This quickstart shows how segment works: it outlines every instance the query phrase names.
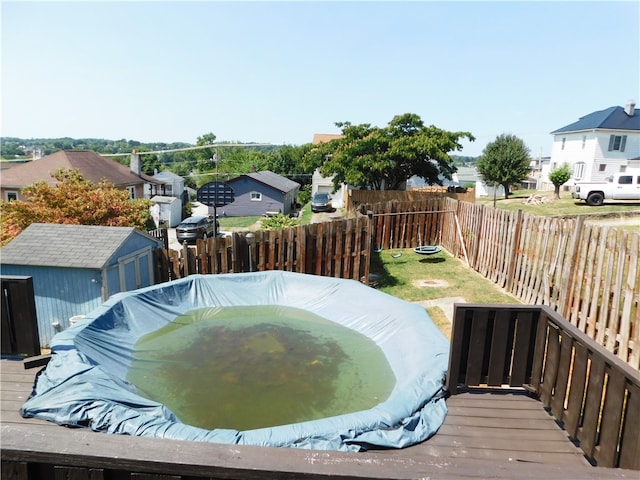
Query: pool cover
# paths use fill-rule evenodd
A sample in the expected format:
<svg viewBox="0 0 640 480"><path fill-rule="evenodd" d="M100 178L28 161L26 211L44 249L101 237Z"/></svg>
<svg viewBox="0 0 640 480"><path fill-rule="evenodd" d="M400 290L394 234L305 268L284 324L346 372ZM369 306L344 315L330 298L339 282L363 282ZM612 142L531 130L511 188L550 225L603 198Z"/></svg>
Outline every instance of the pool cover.
<svg viewBox="0 0 640 480"><path fill-rule="evenodd" d="M52 341L52 360L38 377L32 394L20 410L23 416L45 419L65 426L90 428L100 432L218 443L331 450L358 451L373 448L403 448L426 440L438 430L445 418L444 381L448 359L449 343L421 307L385 294L355 281L277 271L216 275L195 275L179 280L115 295L72 328L58 334ZM126 380L135 344L142 336L158 330L186 312L199 307L275 305L302 309L363 334L375 342L383 352L397 380L388 399L370 409L299 423L241 431L230 429L207 430L182 423L166 406L138 395L135 386Z"/></svg>

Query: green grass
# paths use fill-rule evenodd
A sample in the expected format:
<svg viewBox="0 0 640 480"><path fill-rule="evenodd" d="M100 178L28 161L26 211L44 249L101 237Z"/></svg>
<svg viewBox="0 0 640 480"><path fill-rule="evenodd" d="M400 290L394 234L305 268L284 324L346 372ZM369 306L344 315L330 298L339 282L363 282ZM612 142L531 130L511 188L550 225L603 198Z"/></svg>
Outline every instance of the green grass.
<svg viewBox="0 0 640 480"><path fill-rule="evenodd" d="M221 229L236 228L247 228L255 224L255 223L262 218L259 216L249 216L245 217L219 217L218 220L220 224Z"/></svg>
<svg viewBox="0 0 640 480"><path fill-rule="evenodd" d="M312 216L313 214L311 210L311 203L309 202L303 206L301 210L302 214L299 218L300 222L302 225L306 225L311 223Z"/></svg>
<svg viewBox="0 0 640 480"><path fill-rule="evenodd" d="M508 210L521 210L525 212L541 216L582 215L625 214L632 212L640 212L640 202L614 203L606 203L602 206L596 207L589 206L583 201L579 201L571 198L570 192L561 192L559 200L554 198L554 193L550 191L520 190L512 193L508 199L504 199L504 196L497 198L496 203L497 208ZM523 203L532 195L544 197L548 202L537 205ZM493 197L476 198L476 203L493 206Z"/></svg>
<svg viewBox="0 0 640 480"><path fill-rule="evenodd" d="M371 274L376 286L379 290L407 301L431 300L448 297L463 297L469 303L496 303L501 304L520 303L517 299L492 282L466 266L464 262L443 251L435 255L427 256L417 254L411 249L403 249L401 258L393 258L391 253L395 255L402 250L384 251L372 254L371 265ZM419 282L430 281L443 281L447 286L428 287L420 286Z"/></svg>
<svg viewBox="0 0 640 480"><path fill-rule="evenodd" d="M374 287L383 292L410 302L456 297L460 297L467 303L490 304L517 304L522 303L492 282L466 266L464 262L443 251L435 255L427 256L416 254L412 249L394 250L372 254L370 279ZM428 314L441 331L449 338L451 333L451 322L440 307L435 306L427 308ZM394 258L399 252L403 252L401 257ZM434 283L441 286L424 286Z"/></svg>

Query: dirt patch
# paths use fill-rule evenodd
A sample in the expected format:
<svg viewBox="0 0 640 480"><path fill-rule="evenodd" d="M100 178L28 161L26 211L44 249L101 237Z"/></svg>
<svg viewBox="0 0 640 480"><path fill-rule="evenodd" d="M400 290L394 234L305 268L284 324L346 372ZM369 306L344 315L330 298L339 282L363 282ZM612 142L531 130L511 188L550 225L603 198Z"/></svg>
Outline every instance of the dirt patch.
<svg viewBox="0 0 640 480"><path fill-rule="evenodd" d="M439 279L421 279L413 282L413 286L420 288L425 288L429 287L433 288L444 287L449 287L449 283L445 280Z"/></svg>

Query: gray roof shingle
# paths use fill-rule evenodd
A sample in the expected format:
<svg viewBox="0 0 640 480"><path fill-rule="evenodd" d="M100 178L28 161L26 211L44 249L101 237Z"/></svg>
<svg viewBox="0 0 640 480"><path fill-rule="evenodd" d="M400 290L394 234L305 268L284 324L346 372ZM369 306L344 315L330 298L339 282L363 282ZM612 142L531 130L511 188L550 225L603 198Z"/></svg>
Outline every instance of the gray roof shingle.
<svg viewBox="0 0 640 480"><path fill-rule="evenodd" d="M249 177L259 182L285 193L300 187L300 184L287 178L270 171L266 170L265 171L255 172L243 175L236 178ZM228 183L233 183L235 179L231 179Z"/></svg>
<svg viewBox="0 0 640 480"><path fill-rule="evenodd" d="M146 235L132 227L117 227L55 224L33 223L0 250L0 261L4 264L99 269L103 268L122 245L130 236L135 234Z"/></svg>

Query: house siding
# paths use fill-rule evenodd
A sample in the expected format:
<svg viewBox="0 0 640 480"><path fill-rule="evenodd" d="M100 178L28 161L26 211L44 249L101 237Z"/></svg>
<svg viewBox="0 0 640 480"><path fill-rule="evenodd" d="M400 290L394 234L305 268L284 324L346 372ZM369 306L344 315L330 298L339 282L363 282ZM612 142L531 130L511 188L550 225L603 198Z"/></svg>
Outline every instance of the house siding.
<svg viewBox="0 0 640 480"><path fill-rule="evenodd" d="M57 332L69 327L69 318L76 315L87 315L115 293L147 286L154 284L152 264L153 249L161 245L157 240L133 228L34 224L9 243L5 250L4 261L1 267L2 274L32 276L41 346L49 346L52 338ZM64 250L54 254L47 250L47 254L25 259L21 252L35 241L30 232L39 233L38 239L50 246L65 233L67 239L72 238L70 245L64 246ZM63 263L66 254L75 263ZM106 246L105 252L97 252L101 246ZM91 237L86 242L81 242L81 237Z"/></svg>
<svg viewBox="0 0 640 480"><path fill-rule="evenodd" d="M229 182L234 192L234 202L223 207L218 207L219 214L223 213L228 216L250 216L263 215L267 212L280 211L284 214L290 213L292 200L285 194L273 188L254 180L249 177L241 177L232 182ZM251 192L260 192L263 198L259 201L251 200Z"/></svg>
<svg viewBox="0 0 640 480"><path fill-rule="evenodd" d="M99 270L69 268L8 265L2 264L2 275L20 275L32 277L35 295L35 300L40 342L42 347L48 348L54 335L70 326L69 317L87 314L101 304L101 278Z"/></svg>
<svg viewBox="0 0 640 480"><path fill-rule="evenodd" d="M582 179L571 178L566 185L571 186L575 185L576 181L602 181L615 173L620 172L623 167L628 167L630 159L640 156L640 133L632 131L608 130L591 130L593 131L566 132L555 135L552 147L551 161L542 171L538 188L543 189L554 188L548 177L549 173L566 162L573 171L577 163L582 162L586 165ZM608 151L609 140L611 134L620 135L627 135L627 140L624 152L616 151ZM582 146L582 136L586 136L584 148ZM600 171L601 164L605 166L604 171ZM564 148L561 147L565 138Z"/></svg>

